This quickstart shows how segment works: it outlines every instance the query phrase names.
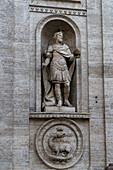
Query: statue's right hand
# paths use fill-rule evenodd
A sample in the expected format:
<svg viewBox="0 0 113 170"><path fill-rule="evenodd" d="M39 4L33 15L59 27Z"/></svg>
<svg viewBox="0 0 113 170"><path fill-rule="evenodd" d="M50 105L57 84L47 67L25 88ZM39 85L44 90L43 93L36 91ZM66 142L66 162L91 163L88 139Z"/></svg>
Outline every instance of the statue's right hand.
<svg viewBox="0 0 113 170"><path fill-rule="evenodd" d="M47 66L46 63L42 63L42 68L46 67Z"/></svg>

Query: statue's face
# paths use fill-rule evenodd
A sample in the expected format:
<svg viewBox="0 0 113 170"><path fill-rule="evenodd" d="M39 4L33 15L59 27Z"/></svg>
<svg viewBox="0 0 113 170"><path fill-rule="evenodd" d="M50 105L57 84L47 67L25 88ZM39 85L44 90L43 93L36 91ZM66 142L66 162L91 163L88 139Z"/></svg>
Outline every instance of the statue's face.
<svg viewBox="0 0 113 170"><path fill-rule="evenodd" d="M61 43L63 40L63 35L64 34L61 33L57 34L56 39L57 41Z"/></svg>

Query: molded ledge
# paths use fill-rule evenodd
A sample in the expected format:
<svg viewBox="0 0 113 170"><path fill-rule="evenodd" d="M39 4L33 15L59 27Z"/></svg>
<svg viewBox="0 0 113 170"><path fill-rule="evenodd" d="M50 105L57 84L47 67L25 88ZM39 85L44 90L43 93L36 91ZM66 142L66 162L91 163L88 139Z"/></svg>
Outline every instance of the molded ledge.
<svg viewBox="0 0 113 170"><path fill-rule="evenodd" d="M42 118L40 119L45 118L74 118L85 119L89 119L90 118L90 114L88 113L77 112L73 113L66 112L64 113L58 112L52 113L54 112L49 113L45 112L30 112L29 115L30 120L31 119L36 118L34 119L39 118L37 119Z"/></svg>
<svg viewBox="0 0 113 170"><path fill-rule="evenodd" d="M89 169L87 170L105 170L105 168L97 167L89 167Z"/></svg>

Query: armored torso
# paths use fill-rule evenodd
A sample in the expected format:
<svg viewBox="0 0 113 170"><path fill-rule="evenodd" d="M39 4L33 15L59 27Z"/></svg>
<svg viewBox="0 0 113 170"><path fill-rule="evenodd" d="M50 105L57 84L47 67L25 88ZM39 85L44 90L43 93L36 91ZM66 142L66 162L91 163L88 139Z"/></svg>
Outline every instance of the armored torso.
<svg viewBox="0 0 113 170"><path fill-rule="evenodd" d="M51 63L51 67L52 66L59 70L60 71L68 70L67 69L66 59L62 56L62 55L55 51L53 51L53 58Z"/></svg>
<svg viewBox="0 0 113 170"><path fill-rule="evenodd" d="M54 45L49 47L49 52L53 53L52 54L52 60L50 65L51 81L53 82L57 82L55 83L60 82L58 83L70 82L71 80L68 69L66 61L66 57L67 59L70 58L71 53L68 46L64 44L58 45L59 44L54 44Z"/></svg>

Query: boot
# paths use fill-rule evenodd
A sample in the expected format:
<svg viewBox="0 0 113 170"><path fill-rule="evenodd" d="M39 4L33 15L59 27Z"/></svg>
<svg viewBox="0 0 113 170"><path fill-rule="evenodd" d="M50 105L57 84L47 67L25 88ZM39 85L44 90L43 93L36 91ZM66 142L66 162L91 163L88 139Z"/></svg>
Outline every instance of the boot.
<svg viewBox="0 0 113 170"><path fill-rule="evenodd" d="M72 107L72 105L67 98L64 98L64 104L65 106Z"/></svg>
<svg viewBox="0 0 113 170"><path fill-rule="evenodd" d="M67 107L72 107L72 106L69 101L68 99L69 97L70 89L70 85L68 84L64 84L64 105L69 106Z"/></svg>
<svg viewBox="0 0 113 170"><path fill-rule="evenodd" d="M59 98L57 106L60 107L62 106L62 100L60 99Z"/></svg>

